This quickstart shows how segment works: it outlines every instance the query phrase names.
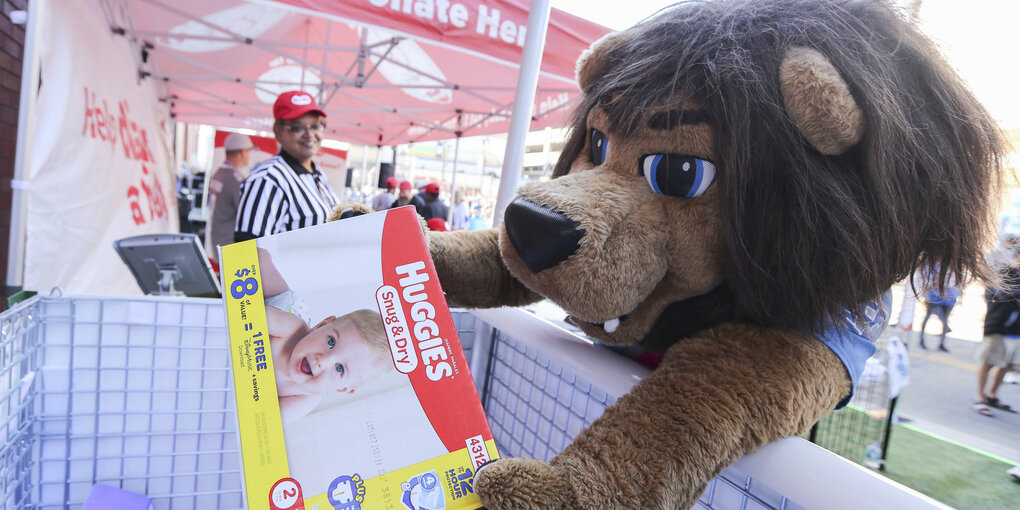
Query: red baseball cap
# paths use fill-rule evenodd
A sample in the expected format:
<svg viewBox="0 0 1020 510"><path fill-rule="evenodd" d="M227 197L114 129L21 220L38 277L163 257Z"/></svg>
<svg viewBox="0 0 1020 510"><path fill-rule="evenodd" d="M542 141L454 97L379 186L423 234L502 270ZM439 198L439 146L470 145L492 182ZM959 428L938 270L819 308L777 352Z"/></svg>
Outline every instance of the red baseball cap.
<svg viewBox="0 0 1020 510"><path fill-rule="evenodd" d="M394 177L389 177L386 181L386 188L397 188L398 186L398 180Z"/></svg>
<svg viewBox="0 0 1020 510"><path fill-rule="evenodd" d="M445 220L439 217L435 217L430 219L426 222L428 228L432 231L448 231L447 225Z"/></svg>
<svg viewBox="0 0 1020 510"><path fill-rule="evenodd" d="M400 190L409 190L413 189L411 182L405 180L405 181L400 182L399 187Z"/></svg>
<svg viewBox="0 0 1020 510"><path fill-rule="evenodd" d="M426 185L424 189L425 193L435 194L439 194L440 192L440 188L438 184L436 183L430 183Z"/></svg>
<svg viewBox="0 0 1020 510"><path fill-rule="evenodd" d="M312 95L302 91L289 91L279 95L274 104L273 109L274 118L279 119L290 120L295 119L309 112L315 112L325 117L325 112L320 108Z"/></svg>

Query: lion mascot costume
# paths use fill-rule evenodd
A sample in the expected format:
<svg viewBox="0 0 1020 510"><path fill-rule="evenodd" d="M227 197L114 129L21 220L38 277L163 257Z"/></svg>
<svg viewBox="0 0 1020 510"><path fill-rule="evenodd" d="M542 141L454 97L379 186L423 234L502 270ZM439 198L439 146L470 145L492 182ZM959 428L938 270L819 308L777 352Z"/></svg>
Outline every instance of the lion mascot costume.
<svg viewBox="0 0 1020 510"><path fill-rule="evenodd" d="M522 185L499 228L483 231L429 232L428 243L449 303L470 307L518 306L546 298L558 304L585 333L607 345L637 344L665 354L660 365L549 463L525 458L501 459L481 468L474 488L489 510L547 509L690 508L712 478L731 462L773 440L799 434L849 398L865 359L877 349L865 330L876 315L875 299L917 269L937 266L939 285L952 275L988 278L983 254L994 240L994 217L1001 184L1002 140L994 122L926 38L894 8L879 0L712 0L680 3L627 30L605 36L580 57L576 74L583 94L552 180Z"/></svg>

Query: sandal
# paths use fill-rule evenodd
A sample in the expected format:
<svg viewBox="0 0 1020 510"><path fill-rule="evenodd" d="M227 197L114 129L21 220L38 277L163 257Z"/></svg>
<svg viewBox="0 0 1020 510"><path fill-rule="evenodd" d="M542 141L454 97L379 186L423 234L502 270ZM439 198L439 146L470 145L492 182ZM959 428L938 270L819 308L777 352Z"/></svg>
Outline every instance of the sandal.
<svg viewBox="0 0 1020 510"><path fill-rule="evenodd" d="M1017 411L1013 409L1008 405L1002 402L996 397L987 397L984 402L988 405L997 409L1012 413L1017 413Z"/></svg>
<svg viewBox="0 0 1020 510"><path fill-rule="evenodd" d="M987 417L994 417L994 414L991 409L987 403L982 401L978 401L973 404L973 409L980 414Z"/></svg>

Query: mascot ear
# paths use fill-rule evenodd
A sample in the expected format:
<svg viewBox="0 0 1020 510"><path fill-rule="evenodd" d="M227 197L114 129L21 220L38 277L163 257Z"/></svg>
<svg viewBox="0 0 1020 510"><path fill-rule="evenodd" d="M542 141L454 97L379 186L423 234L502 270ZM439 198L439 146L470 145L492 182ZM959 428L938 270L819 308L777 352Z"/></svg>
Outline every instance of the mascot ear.
<svg viewBox="0 0 1020 510"><path fill-rule="evenodd" d="M801 133L813 147L823 154L832 156L841 154L861 140L864 130L864 116L851 94L847 85L828 58L816 50L804 47L792 47L787 50L780 66L780 84L785 106Z"/></svg>
<svg viewBox="0 0 1020 510"><path fill-rule="evenodd" d="M607 34L592 44L590 48L584 51L578 59L576 66L576 79L582 91L587 93L590 85L600 77L608 62L610 53L619 46L625 43L633 37L630 31L620 31Z"/></svg>

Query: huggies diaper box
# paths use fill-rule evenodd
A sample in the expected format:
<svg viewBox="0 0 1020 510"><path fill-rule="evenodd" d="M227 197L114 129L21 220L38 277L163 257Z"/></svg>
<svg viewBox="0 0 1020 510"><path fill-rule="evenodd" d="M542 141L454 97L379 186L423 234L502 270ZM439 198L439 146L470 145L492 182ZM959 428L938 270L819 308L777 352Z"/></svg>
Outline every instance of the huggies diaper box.
<svg viewBox="0 0 1020 510"><path fill-rule="evenodd" d="M221 271L230 344L245 497L250 510L473 509L481 506L471 487L478 466L499 456L413 207L403 207L221 247Z"/></svg>

